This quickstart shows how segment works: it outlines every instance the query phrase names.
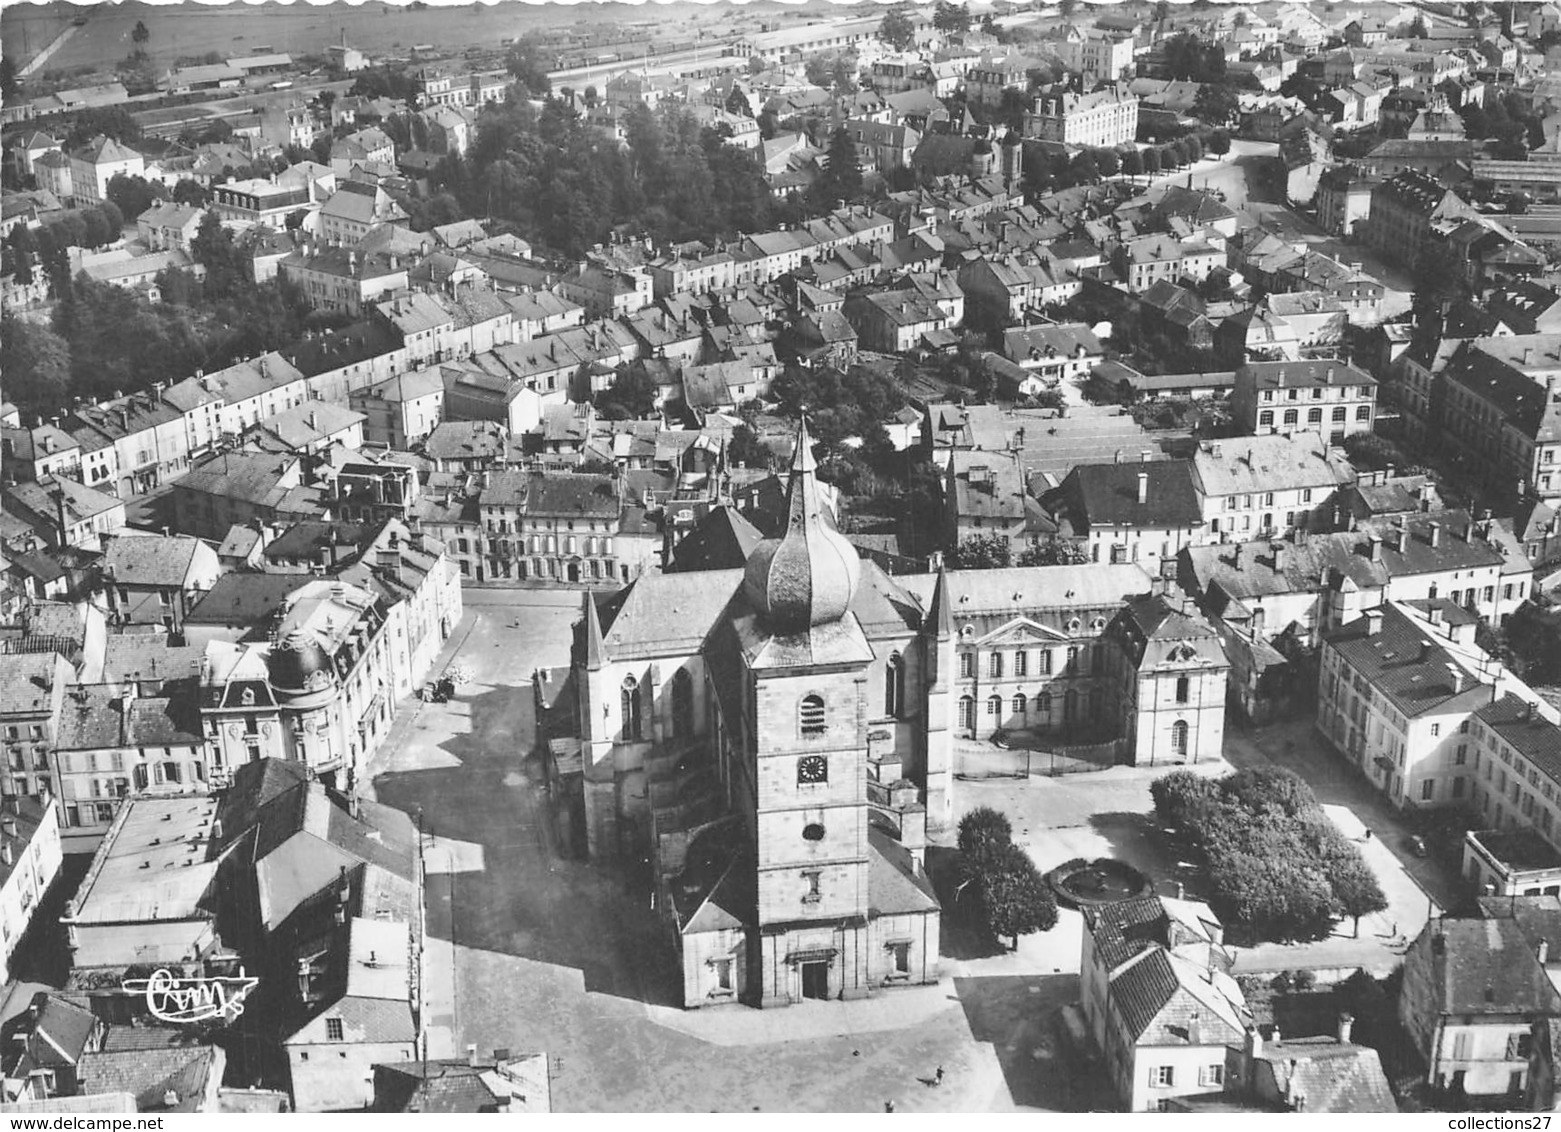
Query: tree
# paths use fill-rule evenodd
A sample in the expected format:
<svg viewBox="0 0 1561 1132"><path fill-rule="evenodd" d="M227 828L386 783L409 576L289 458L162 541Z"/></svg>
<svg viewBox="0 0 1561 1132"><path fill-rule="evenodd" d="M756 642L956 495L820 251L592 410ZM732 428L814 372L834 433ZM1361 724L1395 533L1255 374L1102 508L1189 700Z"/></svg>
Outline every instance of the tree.
<svg viewBox="0 0 1561 1132"><path fill-rule="evenodd" d="M1016 950L1020 935L1049 930L1057 923L1057 907L1054 897L1028 854L1019 846L1010 844L1003 847L984 863L980 870L978 884L981 905L987 926L994 937L1010 939L1009 950Z"/></svg>
<svg viewBox="0 0 1561 1132"><path fill-rule="evenodd" d="M885 13L880 24L878 37L899 52L907 50L915 43L915 30L909 11L904 5L896 4Z"/></svg>
<svg viewBox="0 0 1561 1132"><path fill-rule="evenodd" d="M209 202L211 198L210 190L196 181L188 179L180 179L174 186L172 193L173 202L204 208Z"/></svg>
<svg viewBox="0 0 1561 1132"><path fill-rule="evenodd" d="M1122 158L1114 149L1103 149L1094 152L1094 157L1097 168L1100 175L1108 178L1116 176L1122 169Z"/></svg>
<svg viewBox="0 0 1561 1132"><path fill-rule="evenodd" d="M610 387L598 393L595 399L596 407L605 419L614 420L637 419L648 416L655 411L656 385L643 369L631 366L620 370Z"/></svg>
<svg viewBox="0 0 1561 1132"><path fill-rule="evenodd" d="M1077 0L1059 0L1058 5L1058 14L1065 20L1071 19L1077 7Z"/></svg>
<svg viewBox="0 0 1561 1132"><path fill-rule="evenodd" d="M1222 157L1229 153L1231 146L1231 137L1225 130L1217 129L1211 133L1208 143L1208 149L1210 153Z"/></svg>
<svg viewBox="0 0 1561 1132"><path fill-rule="evenodd" d="M1012 564L1010 546L1007 540L997 535L972 535L960 542L950 555L951 566L956 569L990 569L1007 568Z"/></svg>
<svg viewBox="0 0 1561 1132"><path fill-rule="evenodd" d="M150 40L150 33L143 21L138 20L132 31L131 38L138 54L143 53L144 45Z"/></svg>
<svg viewBox="0 0 1561 1132"><path fill-rule="evenodd" d="M1462 291L1463 265L1449 244L1438 240L1431 240L1422 244L1416 256L1413 277L1414 284L1412 302L1418 327L1423 321L1434 320L1437 331L1449 305Z"/></svg>
<svg viewBox="0 0 1561 1132"><path fill-rule="evenodd" d="M1358 471L1373 471L1391 467L1405 469L1410 462L1405 453L1393 442L1374 433L1362 432L1346 437L1343 446L1352 466Z"/></svg>
<svg viewBox="0 0 1561 1132"><path fill-rule="evenodd" d="M742 466L753 468L764 468L769 466L774 454L759 438L752 428L743 423L733 429L727 447L727 457L729 461Z"/></svg>
<svg viewBox="0 0 1561 1132"><path fill-rule="evenodd" d="M1160 149L1156 147L1150 147L1142 152L1142 161L1144 173L1152 177L1159 174L1162 168L1162 158Z"/></svg>
<svg viewBox="0 0 1561 1132"><path fill-rule="evenodd" d="M954 3L949 0L938 0L935 6L933 17L933 24L936 29L948 33L963 33L968 30L970 19L968 10L964 4Z"/></svg>
<svg viewBox="0 0 1561 1132"><path fill-rule="evenodd" d="M120 173L114 175L107 184L107 195L109 200L115 203L123 215L134 218L139 216L153 206L163 193L162 185L150 183L143 177Z"/></svg>
<svg viewBox="0 0 1561 1132"><path fill-rule="evenodd" d="M1204 149L1202 141L1196 134L1189 134L1183 140L1189 162L1195 163L1203 158Z"/></svg>
<svg viewBox="0 0 1561 1132"><path fill-rule="evenodd" d="M1335 863L1328 873L1340 914L1351 916L1353 923L1353 936L1359 938L1359 922L1361 917L1386 910L1388 906L1385 896L1377 879L1357 853L1351 857Z"/></svg>
<svg viewBox="0 0 1561 1132"><path fill-rule="evenodd" d="M1078 544L1053 537L1044 542L1025 548L1018 557L1015 564L1022 567L1061 565L1081 565L1088 562L1088 556Z"/></svg>
<svg viewBox="0 0 1561 1132"><path fill-rule="evenodd" d="M56 412L69 403L72 391L70 355L67 343L48 326L16 317L8 312L0 316L0 368L7 376L6 396L28 415L46 416Z"/></svg>
<svg viewBox="0 0 1561 1132"><path fill-rule="evenodd" d="M1143 154L1134 146L1121 150L1121 171L1132 178L1143 175L1145 171L1145 164Z"/></svg>
<svg viewBox="0 0 1561 1132"><path fill-rule="evenodd" d="M550 91L551 85L547 72L547 65L540 48L535 42L524 38L517 41L506 55L506 68L513 74L528 93L539 96L546 96Z"/></svg>
<svg viewBox="0 0 1561 1132"><path fill-rule="evenodd" d="M836 129L830 137L827 166L814 186L819 207L825 209L835 207L837 201L851 201L861 196L863 185L863 173L855 144L842 126Z"/></svg>
<svg viewBox="0 0 1561 1132"><path fill-rule="evenodd" d="M971 863L992 858L1012 844L1012 825L1007 816L989 806L981 806L967 813L959 822L957 836L957 845L961 854Z"/></svg>
<svg viewBox="0 0 1561 1132"><path fill-rule="evenodd" d="M2 55L0 59L0 96L7 101L13 100L20 94L21 88L17 67L13 59L8 55Z"/></svg>

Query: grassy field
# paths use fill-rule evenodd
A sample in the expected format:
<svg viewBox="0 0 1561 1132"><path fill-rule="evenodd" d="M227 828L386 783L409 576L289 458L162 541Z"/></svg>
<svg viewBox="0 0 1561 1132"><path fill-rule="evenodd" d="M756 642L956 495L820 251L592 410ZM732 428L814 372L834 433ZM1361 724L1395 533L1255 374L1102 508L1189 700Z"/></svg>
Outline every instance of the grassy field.
<svg viewBox="0 0 1561 1132"><path fill-rule="evenodd" d="M404 52L417 43L447 49L481 46L497 48L502 40L544 28L621 26L626 38L687 37L695 26L705 26L707 33L752 27L760 18L798 11L798 6L759 0L739 5L675 0L637 5L610 3L553 4L508 0L490 5L432 6L417 11L373 0L362 4L196 4L149 5L135 2L101 5L46 66L47 71L67 72L82 67L109 68L132 51L131 31L140 20L151 34L145 50L161 68L181 57L197 57L212 52L227 56L250 54L257 46L294 54L317 53L342 40L372 55ZM0 12L0 34L13 58L24 63L67 24L76 11L66 4L34 5L16 2ZM814 4L814 10L842 11L833 4Z"/></svg>

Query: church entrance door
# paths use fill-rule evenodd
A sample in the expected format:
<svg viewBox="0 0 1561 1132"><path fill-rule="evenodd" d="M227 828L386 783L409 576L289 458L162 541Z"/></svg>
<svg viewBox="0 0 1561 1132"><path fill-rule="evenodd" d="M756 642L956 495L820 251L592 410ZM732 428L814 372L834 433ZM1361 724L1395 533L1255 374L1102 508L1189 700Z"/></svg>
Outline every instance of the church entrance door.
<svg viewBox="0 0 1561 1132"><path fill-rule="evenodd" d="M829 996L828 989L830 963L826 960L801 963L802 992L804 999L826 1000Z"/></svg>

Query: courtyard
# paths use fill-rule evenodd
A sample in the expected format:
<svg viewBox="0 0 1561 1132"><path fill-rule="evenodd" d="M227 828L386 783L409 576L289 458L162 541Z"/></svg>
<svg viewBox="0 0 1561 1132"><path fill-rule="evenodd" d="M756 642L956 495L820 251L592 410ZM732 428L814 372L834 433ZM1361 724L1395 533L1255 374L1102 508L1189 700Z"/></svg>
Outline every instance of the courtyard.
<svg viewBox="0 0 1561 1132"><path fill-rule="evenodd" d="M474 676L448 704L407 702L371 770L377 798L421 817L428 873L430 1052L454 1056L467 1046L548 1052L558 1111L881 1111L888 1101L899 1111L1081 1111L1108 1107L1097 1078L1062 1034L1061 1009L1077 999L1082 919L1066 908L1052 931L1022 938L1010 953L962 927L952 914L953 830L934 838L927 864L946 906L941 983L851 1003L813 1002L770 1012L737 1006L687 1012L673 1003L680 986L671 936L649 905L647 878L629 866L588 864L570 854L532 748L532 670L564 664L580 598L575 592L468 588L466 614L448 644L441 667L457 656ZM1358 841L1390 900L1390 909L1315 944L1241 949L1237 973L1309 967L1390 970L1431 912L1454 898L1455 886L1435 862L1408 853L1406 828L1300 723L1244 734L1228 731L1224 757L1192 768L1211 776L1263 762L1293 768L1310 782L1332 820ZM1043 871L1075 857L1117 856L1147 874L1162 895L1203 896L1198 872L1174 853L1152 821L1149 787L1164 766L1032 778L959 782L955 816L987 804L1011 816L1016 837ZM942 1086L929 1084L939 1065L946 1071Z"/></svg>
<svg viewBox="0 0 1561 1132"><path fill-rule="evenodd" d="M986 1035L989 1014L1007 1009L999 980L1022 974L1011 955L947 964L943 982L854 1003L814 1002L771 1012L739 1007L689 1012L671 1004L679 987L672 941L646 901L646 879L630 869L586 864L566 852L532 747L532 670L564 663L581 598L574 592L467 588L467 613L449 641L441 667L456 655L474 676L446 705L407 701L370 771L377 799L422 817L428 875L429 940L427 957L431 1055L454 1055L467 1046L547 1051L554 1067L553 1100L558 1111L883 1111L1001 1111L1047 1099L1030 1080L1050 1077L1043 1062L1056 1052L1047 1033L1008 1034L1001 1045ZM1072 979L1047 984L1025 998L1048 1003L1048 1017L1073 997ZM929 1085L939 1065L946 1071L942 1085Z"/></svg>

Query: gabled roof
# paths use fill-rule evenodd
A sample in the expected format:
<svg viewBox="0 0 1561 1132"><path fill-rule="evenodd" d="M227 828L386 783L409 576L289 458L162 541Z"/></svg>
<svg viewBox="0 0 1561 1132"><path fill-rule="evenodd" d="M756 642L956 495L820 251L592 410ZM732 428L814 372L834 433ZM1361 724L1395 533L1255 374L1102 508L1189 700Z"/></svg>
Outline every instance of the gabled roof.
<svg viewBox="0 0 1561 1132"><path fill-rule="evenodd" d="M1042 502L1060 518L1067 517L1078 535L1099 528L1125 527L1134 528L1189 527L1203 525L1191 462L1180 459L1135 463L1088 464L1075 467L1060 487L1044 496ZM1140 484L1145 490L1140 501Z"/></svg>

